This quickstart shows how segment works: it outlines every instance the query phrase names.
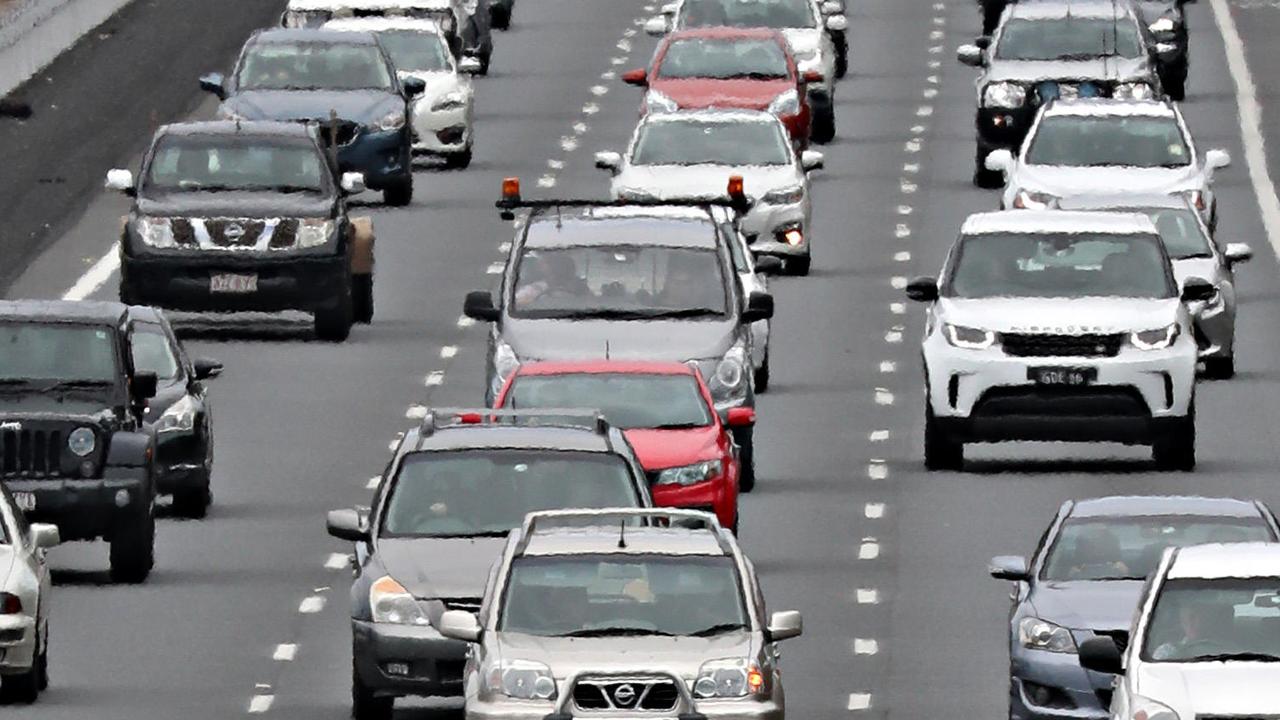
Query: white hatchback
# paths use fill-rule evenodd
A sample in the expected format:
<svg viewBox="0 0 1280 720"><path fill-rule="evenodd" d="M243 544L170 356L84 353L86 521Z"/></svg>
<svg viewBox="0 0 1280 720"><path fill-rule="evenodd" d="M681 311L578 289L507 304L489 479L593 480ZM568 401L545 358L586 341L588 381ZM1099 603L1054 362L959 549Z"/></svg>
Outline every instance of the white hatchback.
<svg viewBox="0 0 1280 720"><path fill-rule="evenodd" d="M60 543L57 526L38 523L29 525L6 487L0 485L0 690L6 698L23 703L33 703L48 683L47 655L49 632L48 609L49 605L50 579L45 557L45 550Z"/></svg>

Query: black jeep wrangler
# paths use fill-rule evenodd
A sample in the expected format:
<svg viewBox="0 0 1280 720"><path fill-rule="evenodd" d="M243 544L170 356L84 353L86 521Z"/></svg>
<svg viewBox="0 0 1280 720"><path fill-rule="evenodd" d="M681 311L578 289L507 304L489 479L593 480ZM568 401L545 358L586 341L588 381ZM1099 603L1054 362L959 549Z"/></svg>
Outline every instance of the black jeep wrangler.
<svg viewBox="0 0 1280 720"><path fill-rule="evenodd" d="M115 581L135 583L145 580L153 566L155 523L155 437L142 420L147 401L156 394L157 374L134 370L128 338L134 321L129 308L119 303L22 300L0 302L0 477L31 521L57 524L63 540L109 540L111 575Z"/></svg>

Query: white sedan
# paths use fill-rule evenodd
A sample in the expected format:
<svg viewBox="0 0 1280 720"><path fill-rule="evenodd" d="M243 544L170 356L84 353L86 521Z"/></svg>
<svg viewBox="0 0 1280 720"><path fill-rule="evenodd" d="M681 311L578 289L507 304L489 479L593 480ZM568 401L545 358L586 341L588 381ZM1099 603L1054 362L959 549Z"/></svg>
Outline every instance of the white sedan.
<svg viewBox="0 0 1280 720"><path fill-rule="evenodd" d="M7 699L23 703L33 703L48 683L47 653L48 649L48 615L50 580L44 551L60 542L57 526L45 524L28 524L7 489L0 485L0 690Z"/></svg>

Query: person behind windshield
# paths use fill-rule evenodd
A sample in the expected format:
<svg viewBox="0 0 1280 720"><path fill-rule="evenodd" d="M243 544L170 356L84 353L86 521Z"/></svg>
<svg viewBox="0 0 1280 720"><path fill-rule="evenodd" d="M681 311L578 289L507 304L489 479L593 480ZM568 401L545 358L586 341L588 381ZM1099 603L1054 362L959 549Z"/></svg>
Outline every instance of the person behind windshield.
<svg viewBox="0 0 1280 720"><path fill-rule="evenodd" d="M1158 660L1166 660L1176 658L1189 658L1207 651L1220 644L1222 633L1230 627L1232 612L1231 606L1202 602L1190 602L1181 606L1178 611L1178 629L1180 637L1161 644L1152 651L1152 658Z"/></svg>
<svg viewBox="0 0 1280 720"><path fill-rule="evenodd" d="M541 298L560 296L583 297L590 294L590 290L585 281L578 275L576 266L572 258L562 253L550 252L525 256L534 261L532 265L521 269L521 279L525 280L526 275L534 279L522 283L515 293L515 300L518 305L528 305Z"/></svg>
<svg viewBox="0 0 1280 720"><path fill-rule="evenodd" d="M705 278L700 276L696 269L688 263L678 262L668 268L667 277L659 297L660 303L667 307L679 309L693 308L716 307L716 302L711 293L715 289L709 287Z"/></svg>
<svg viewBox="0 0 1280 720"><path fill-rule="evenodd" d="M1068 572L1068 578L1075 579L1121 578L1130 576L1131 572L1127 565L1121 559L1122 551L1118 537L1108 529L1100 527L1087 534L1083 534L1078 538L1073 560Z"/></svg>

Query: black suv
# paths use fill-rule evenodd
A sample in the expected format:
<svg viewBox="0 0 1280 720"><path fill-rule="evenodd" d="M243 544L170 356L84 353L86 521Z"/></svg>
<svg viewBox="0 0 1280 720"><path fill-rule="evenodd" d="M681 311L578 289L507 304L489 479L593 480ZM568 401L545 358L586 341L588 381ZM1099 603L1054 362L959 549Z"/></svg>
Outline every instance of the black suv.
<svg viewBox="0 0 1280 720"><path fill-rule="evenodd" d="M120 582L141 582L148 576L154 561L155 439L152 429L143 423L147 402L156 395L157 374L135 368L131 350L131 334L137 321L133 309L117 303L22 300L0 302L0 476L31 521L57 524L63 540L109 540L111 577Z"/></svg>
<svg viewBox="0 0 1280 720"><path fill-rule="evenodd" d="M314 313L315 332L322 340L346 340L353 322L371 322L373 314L373 227L370 218L348 218L346 195L359 190L364 182L357 172L338 177L331 156L321 148L316 129L303 124L221 121L164 126L157 132L136 180L129 170L111 170L106 185L136 198L121 235L121 302L193 311L265 311L300 310Z"/></svg>

